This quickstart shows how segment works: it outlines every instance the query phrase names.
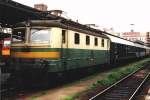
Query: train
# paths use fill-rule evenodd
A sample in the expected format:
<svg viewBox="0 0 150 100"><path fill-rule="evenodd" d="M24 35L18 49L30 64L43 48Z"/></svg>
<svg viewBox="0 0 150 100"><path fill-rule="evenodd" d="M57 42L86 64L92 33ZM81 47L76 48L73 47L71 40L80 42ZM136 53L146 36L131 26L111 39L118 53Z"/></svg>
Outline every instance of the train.
<svg viewBox="0 0 150 100"><path fill-rule="evenodd" d="M25 75L38 77L44 77L44 75L50 75L70 72L74 70L85 70L93 66L102 67L99 65L103 65L107 64L112 65L119 62L124 61L131 59L141 58L150 55L150 47L145 46L139 43L133 42L110 34L104 31L98 30L85 25L80 24L80 23L65 19L53 20L42 19L40 20L30 20L18 23L14 25L12 33L12 41L10 57L8 64L9 68L15 73L19 73L25 77Z"/></svg>

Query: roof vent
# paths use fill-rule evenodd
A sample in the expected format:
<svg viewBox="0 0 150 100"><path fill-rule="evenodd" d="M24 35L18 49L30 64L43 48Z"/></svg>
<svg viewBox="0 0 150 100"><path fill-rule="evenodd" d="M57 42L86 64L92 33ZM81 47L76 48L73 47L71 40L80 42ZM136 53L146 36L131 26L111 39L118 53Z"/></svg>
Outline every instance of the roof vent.
<svg viewBox="0 0 150 100"><path fill-rule="evenodd" d="M57 16L61 16L63 12L62 10L52 10L49 12L53 15Z"/></svg>

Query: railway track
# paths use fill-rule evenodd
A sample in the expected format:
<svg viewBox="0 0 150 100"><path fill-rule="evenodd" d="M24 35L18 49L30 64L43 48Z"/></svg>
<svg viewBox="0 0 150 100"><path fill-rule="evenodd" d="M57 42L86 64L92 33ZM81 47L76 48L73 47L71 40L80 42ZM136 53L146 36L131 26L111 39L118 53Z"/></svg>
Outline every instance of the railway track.
<svg viewBox="0 0 150 100"><path fill-rule="evenodd" d="M138 92L139 92L140 88L142 88L143 85L150 76L150 64L146 64L144 67L136 72L132 73L119 81L102 91L89 99L90 100L133 100Z"/></svg>

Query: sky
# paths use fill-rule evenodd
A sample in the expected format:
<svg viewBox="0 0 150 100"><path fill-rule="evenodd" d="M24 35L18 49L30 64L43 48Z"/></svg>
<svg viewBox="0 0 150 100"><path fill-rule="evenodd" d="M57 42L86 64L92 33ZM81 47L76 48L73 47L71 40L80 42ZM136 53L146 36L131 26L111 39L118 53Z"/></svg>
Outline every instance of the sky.
<svg viewBox="0 0 150 100"><path fill-rule="evenodd" d="M49 10L57 9L62 10L67 13L67 16L73 20L77 20L80 22L78 23L87 24L95 24L99 26L101 28L112 28L117 32L127 32L131 30L132 29L137 32L143 32L150 31L150 16L149 7L150 1L148 0L13 0L26 5L33 7L34 7L34 4L37 4L42 3L47 5ZM134 24L135 25L130 25L130 24Z"/></svg>

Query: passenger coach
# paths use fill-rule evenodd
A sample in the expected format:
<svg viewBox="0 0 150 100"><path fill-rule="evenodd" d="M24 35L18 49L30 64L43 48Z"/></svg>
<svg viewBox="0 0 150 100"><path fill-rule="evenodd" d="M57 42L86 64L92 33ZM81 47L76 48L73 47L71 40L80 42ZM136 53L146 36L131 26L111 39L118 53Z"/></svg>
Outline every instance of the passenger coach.
<svg viewBox="0 0 150 100"><path fill-rule="evenodd" d="M117 36L115 36L111 34L107 33L102 33L107 36L108 36L111 42L110 45L110 61L112 64L122 62L120 61L124 62L128 60L138 58L142 58L142 57L150 55L150 47L147 47L142 44L127 40Z"/></svg>

